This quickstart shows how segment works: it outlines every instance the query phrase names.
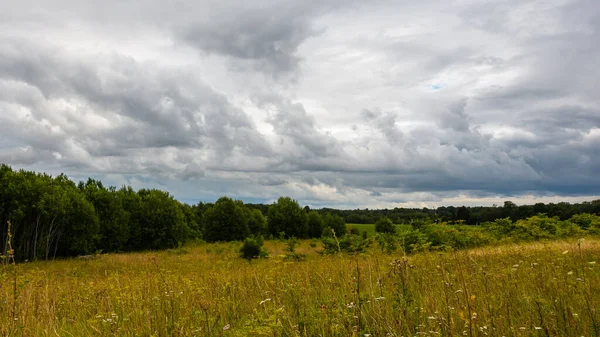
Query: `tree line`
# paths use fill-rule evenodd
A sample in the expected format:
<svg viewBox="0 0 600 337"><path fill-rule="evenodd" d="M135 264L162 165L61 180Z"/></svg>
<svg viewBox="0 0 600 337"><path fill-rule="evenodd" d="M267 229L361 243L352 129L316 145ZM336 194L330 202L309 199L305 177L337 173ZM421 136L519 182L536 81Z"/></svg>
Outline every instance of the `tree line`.
<svg viewBox="0 0 600 337"><path fill-rule="evenodd" d="M362 209L342 210L324 208L317 211L334 213L343 217L346 223L372 224L382 217L386 217L396 224L409 224L415 221L423 221L457 223L472 225L482 224L501 218L509 218L513 221L523 220L542 213L552 217L557 217L561 220L566 220L577 214L587 213L592 214L600 214L600 200L595 200L572 204L567 202L551 203L537 203L533 205L517 205L511 201L505 201L503 205L469 207L465 206L456 207L452 206L433 208ZM261 207L256 204L251 207Z"/></svg>
<svg viewBox="0 0 600 337"><path fill-rule="evenodd" d="M55 177L46 174L23 170L16 171L6 165L0 165L0 255L6 256L8 245L8 222L11 222L12 246L17 260L34 260L92 254L98 252L120 252L163 249L178 247L191 240L204 240L209 242L242 240L250 236L311 238L320 237L323 232L333 229L338 233L344 233L346 229L343 219L338 215L307 212L297 202L288 197L283 197L268 207L266 214L255 208L246 206L242 201L222 197L213 204L201 203L194 205L179 202L168 192L155 189L143 189L136 191L128 186L117 188L104 186L101 181L91 179L77 184L62 174Z"/></svg>
<svg viewBox="0 0 600 337"><path fill-rule="evenodd" d="M90 179L76 184L63 174L54 177L47 174L23 170L17 171L6 165L0 165L0 254L7 256L8 220L12 226L12 244L17 260L32 260L83 255L99 252L121 252L175 248L191 240L218 241L240 241L250 237L283 238L317 238L330 235L332 231L341 237L347 233L346 223L374 223L384 217L393 223L410 223L416 226L423 223L478 224L506 218L514 222L543 213L550 217L565 220L579 213L600 214L600 200L578 204L536 204L532 206L519 206L507 201L502 207L440 207L436 209L340 210L327 208L312 210L307 206L301 207L298 202L288 197L280 197L273 205L247 204L224 196L213 203L200 203L193 205L179 202L168 192L155 189L133 190L129 185L118 188L104 186L101 181Z"/></svg>

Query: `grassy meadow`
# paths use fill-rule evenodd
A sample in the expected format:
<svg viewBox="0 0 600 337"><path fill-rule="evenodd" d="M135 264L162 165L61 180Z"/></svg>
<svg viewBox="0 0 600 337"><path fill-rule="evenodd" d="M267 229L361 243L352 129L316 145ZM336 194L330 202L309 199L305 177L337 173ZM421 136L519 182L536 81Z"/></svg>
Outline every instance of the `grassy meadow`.
<svg viewBox="0 0 600 337"><path fill-rule="evenodd" d="M360 233L366 231L368 236L374 236L376 233L374 224L347 224L347 228L349 229L354 228L358 229ZM411 228L410 225L406 225L399 224L395 225L398 231L403 231L407 230Z"/></svg>
<svg viewBox="0 0 600 337"><path fill-rule="evenodd" d="M285 242L269 241L265 245L271 257L250 262L237 257L238 244L203 244L162 252L99 255L94 257L3 266L0 272L0 335L5 336L600 336L600 331L600 239L584 239L507 245L444 253L430 252L408 256L383 254L374 246L367 254L321 256L309 241L303 241L296 251L307 255L303 262L285 260Z"/></svg>

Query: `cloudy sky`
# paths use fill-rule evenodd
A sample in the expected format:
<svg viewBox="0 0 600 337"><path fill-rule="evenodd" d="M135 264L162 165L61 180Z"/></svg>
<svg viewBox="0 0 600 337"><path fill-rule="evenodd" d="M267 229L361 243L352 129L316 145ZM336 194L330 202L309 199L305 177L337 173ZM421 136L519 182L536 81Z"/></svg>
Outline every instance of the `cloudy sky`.
<svg viewBox="0 0 600 337"><path fill-rule="evenodd" d="M131 184L134 188L160 188L187 202L213 201L223 194L249 202L270 202L280 195L292 196L303 204L345 208L456 205L487 205L511 199L517 203L593 200L600 194L600 2L596 0L468 0L443 1L417 0L351 0L157 1L0 0L0 161L16 168L65 174L76 180L92 176L113 185Z"/></svg>

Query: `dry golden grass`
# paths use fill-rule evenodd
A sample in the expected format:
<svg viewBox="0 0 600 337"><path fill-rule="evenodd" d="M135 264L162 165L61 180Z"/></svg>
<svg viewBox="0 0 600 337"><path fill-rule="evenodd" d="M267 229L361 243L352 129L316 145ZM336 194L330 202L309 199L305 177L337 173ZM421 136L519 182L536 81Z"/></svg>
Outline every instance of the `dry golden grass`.
<svg viewBox="0 0 600 337"><path fill-rule="evenodd" d="M0 272L0 336L11 336L420 336L600 336L600 330L600 264L600 240L586 239L583 243L575 241L538 243L493 247L450 253L424 253L406 258L381 254L375 248L367 255L320 256L306 241L296 250L307 255L305 262L286 262L283 258L285 242L266 242L270 258L249 263L236 255L239 244L208 244L161 252L104 255L93 258L31 263L4 267Z"/></svg>

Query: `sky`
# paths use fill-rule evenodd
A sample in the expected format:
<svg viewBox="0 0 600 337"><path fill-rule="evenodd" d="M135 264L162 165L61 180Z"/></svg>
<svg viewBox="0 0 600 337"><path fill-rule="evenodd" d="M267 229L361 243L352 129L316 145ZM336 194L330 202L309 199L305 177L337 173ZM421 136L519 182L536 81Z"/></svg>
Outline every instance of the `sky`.
<svg viewBox="0 0 600 337"><path fill-rule="evenodd" d="M0 1L0 161L14 168L65 174L76 181L93 177L108 185L166 189L183 202L213 201L224 195L250 202L272 203L278 196L289 196L310 207L363 208L422 207L501 204L505 200L524 203L591 200L600 198L600 2L596 0L362 0L145 1L117 0L6 0Z"/></svg>

